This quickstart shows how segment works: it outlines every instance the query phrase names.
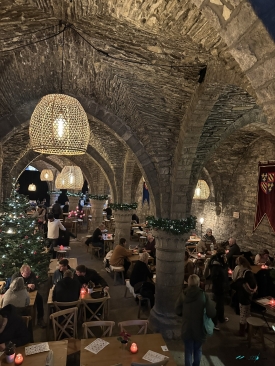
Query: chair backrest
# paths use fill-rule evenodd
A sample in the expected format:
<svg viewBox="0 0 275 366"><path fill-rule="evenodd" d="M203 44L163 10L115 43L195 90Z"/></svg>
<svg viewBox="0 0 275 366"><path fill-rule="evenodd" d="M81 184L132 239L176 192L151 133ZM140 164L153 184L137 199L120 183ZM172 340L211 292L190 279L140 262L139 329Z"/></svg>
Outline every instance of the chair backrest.
<svg viewBox="0 0 275 366"><path fill-rule="evenodd" d="M103 319L104 319L105 310L105 306L107 302L110 298L109 293L107 296L96 299L81 299L81 303L83 306L83 316L84 322L89 321L97 320L99 321ZM89 304L94 304L94 306L89 307ZM97 315L100 314L102 315Z"/></svg>
<svg viewBox="0 0 275 366"><path fill-rule="evenodd" d="M29 324L31 320L31 316L22 316L22 319L26 325L27 328L29 328Z"/></svg>
<svg viewBox="0 0 275 366"><path fill-rule="evenodd" d="M125 321L118 323L119 328L120 326L120 331L122 332L127 330L124 328L137 325L140 328L137 334L146 334L147 332L148 325L148 321L146 320L142 320L138 319L140 320L131 320Z"/></svg>
<svg viewBox="0 0 275 366"><path fill-rule="evenodd" d="M78 301L68 302L58 302L54 301L53 304L55 308L56 311L60 311L65 309L68 308L77 307L77 308L79 307L81 302L79 301L81 300L76 300Z"/></svg>
<svg viewBox="0 0 275 366"><path fill-rule="evenodd" d="M150 366L162 366L166 365L169 361L169 357L166 357L164 360L152 363L150 363ZM144 364L146 363L138 363L135 362L131 363L131 366L148 366L148 363Z"/></svg>
<svg viewBox="0 0 275 366"><path fill-rule="evenodd" d="M102 330L101 338L102 337L112 336L112 330L115 324L115 322L113 321L92 321L90 322L85 322L82 324L83 330L83 338L86 339L90 337L95 338L97 338L96 337L90 328L96 327L100 327Z"/></svg>
<svg viewBox="0 0 275 366"><path fill-rule="evenodd" d="M68 338L77 338L77 319L78 309L79 308L75 307L56 312L50 315L50 319L52 320L54 336L54 340L57 341L61 339L64 336Z"/></svg>

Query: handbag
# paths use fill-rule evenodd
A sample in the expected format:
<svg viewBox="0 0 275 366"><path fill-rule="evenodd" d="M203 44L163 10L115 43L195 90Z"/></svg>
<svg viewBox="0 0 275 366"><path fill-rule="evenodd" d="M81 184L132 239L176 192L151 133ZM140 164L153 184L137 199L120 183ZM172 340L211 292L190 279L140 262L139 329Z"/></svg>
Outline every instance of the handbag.
<svg viewBox="0 0 275 366"><path fill-rule="evenodd" d="M208 317L206 313L206 308L204 305L203 321L203 325L205 334L210 335L214 334L213 333L214 328L214 324L211 318ZM204 293L205 304L206 306L206 297Z"/></svg>

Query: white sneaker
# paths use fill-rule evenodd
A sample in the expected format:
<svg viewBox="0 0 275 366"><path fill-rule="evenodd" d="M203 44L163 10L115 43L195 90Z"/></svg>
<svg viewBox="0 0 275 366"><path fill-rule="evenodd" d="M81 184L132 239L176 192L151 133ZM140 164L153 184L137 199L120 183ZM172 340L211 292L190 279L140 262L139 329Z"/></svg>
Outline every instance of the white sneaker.
<svg viewBox="0 0 275 366"><path fill-rule="evenodd" d="M214 330L219 331L220 331L220 328L218 326L214 326Z"/></svg>

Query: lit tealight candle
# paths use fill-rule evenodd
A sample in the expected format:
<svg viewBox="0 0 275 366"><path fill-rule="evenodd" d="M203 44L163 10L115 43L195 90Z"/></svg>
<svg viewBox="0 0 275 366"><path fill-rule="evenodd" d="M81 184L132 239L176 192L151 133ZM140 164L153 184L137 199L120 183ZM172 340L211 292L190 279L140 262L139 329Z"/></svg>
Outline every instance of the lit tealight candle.
<svg viewBox="0 0 275 366"><path fill-rule="evenodd" d="M132 343L130 348L130 352L134 354L137 353L138 349L138 348L136 343Z"/></svg>
<svg viewBox="0 0 275 366"><path fill-rule="evenodd" d="M263 265L262 264L261 269L266 269L266 267L267 266Z"/></svg>
<svg viewBox="0 0 275 366"><path fill-rule="evenodd" d="M60 249L63 250L64 248L64 246L62 245L60 245Z"/></svg>
<svg viewBox="0 0 275 366"><path fill-rule="evenodd" d="M201 253L198 253L198 257L201 257Z"/></svg>
<svg viewBox="0 0 275 366"><path fill-rule="evenodd" d="M18 353L20 354L17 354L14 360L14 364L16 365L20 365L22 364L24 359L22 354Z"/></svg>
<svg viewBox="0 0 275 366"><path fill-rule="evenodd" d="M275 305L275 300L273 298L272 300L271 298L270 303L272 306Z"/></svg>
<svg viewBox="0 0 275 366"><path fill-rule="evenodd" d="M228 274L232 274L232 270L230 268L228 271Z"/></svg>

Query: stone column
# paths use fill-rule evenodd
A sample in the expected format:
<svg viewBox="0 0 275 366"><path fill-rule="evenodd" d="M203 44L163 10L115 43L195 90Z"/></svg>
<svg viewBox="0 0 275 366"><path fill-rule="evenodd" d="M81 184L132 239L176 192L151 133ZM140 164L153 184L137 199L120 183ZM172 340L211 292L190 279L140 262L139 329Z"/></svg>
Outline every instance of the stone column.
<svg viewBox="0 0 275 366"><path fill-rule="evenodd" d="M149 320L149 327L155 332L160 332L165 337L169 339L176 339L180 337L181 331L181 319L175 313L175 303L182 289L182 285L184 280L184 260L185 244L190 234L175 235L159 230L152 231L156 241L156 281L155 304L150 313Z"/></svg>
<svg viewBox="0 0 275 366"><path fill-rule="evenodd" d="M103 211L105 200L102 200L90 199L91 209L92 221L91 226L93 232L103 220Z"/></svg>
<svg viewBox="0 0 275 366"><path fill-rule="evenodd" d="M55 203L58 199L59 195L59 193L51 193L50 196L50 204L52 207L53 203L54 205Z"/></svg>
<svg viewBox="0 0 275 366"><path fill-rule="evenodd" d="M132 216L134 211L132 210L127 211L119 210L114 211L113 209L113 213L115 222L115 244L119 243L120 238L125 238L128 244L130 243L130 236L131 224Z"/></svg>
<svg viewBox="0 0 275 366"><path fill-rule="evenodd" d="M69 198L69 211L75 211L77 206L78 206L79 202L79 198L80 199L77 195L77 197L71 196L67 197Z"/></svg>

